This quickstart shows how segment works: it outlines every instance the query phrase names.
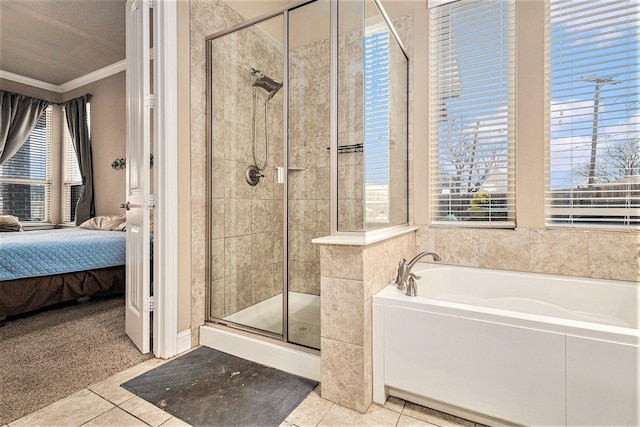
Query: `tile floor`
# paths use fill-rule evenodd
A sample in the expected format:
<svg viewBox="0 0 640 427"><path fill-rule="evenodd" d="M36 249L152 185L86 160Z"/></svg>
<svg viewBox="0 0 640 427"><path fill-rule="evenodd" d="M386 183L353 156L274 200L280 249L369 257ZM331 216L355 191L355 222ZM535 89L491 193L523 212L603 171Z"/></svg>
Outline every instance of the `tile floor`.
<svg viewBox="0 0 640 427"><path fill-rule="evenodd" d="M122 388L120 384L166 362L160 359L151 359L136 366L86 388L72 395L13 422L9 423L9 427L46 426L68 427L87 426L131 427L138 426L159 426L166 427L189 426L186 423ZM479 424L445 414L395 398L391 398L382 406L373 404L365 414L345 408L321 398L319 385L287 418L281 426L358 426L411 427L452 427L456 426L481 427Z"/></svg>

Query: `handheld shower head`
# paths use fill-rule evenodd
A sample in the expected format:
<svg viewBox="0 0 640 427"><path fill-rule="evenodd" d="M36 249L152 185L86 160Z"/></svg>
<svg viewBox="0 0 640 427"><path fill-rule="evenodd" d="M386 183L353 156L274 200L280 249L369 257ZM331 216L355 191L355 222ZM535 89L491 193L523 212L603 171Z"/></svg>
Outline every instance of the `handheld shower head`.
<svg viewBox="0 0 640 427"><path fill-rule="evenodd" d="M261 71L251 67L251 72L253 76L258 76L258 77L251 86L258 88L261 88L268 92L268 95L266 101L269 101L284 85L267 76Z"/></svg>
<svg viewBox="0 0 640 427"><path fill-rule="evenodd" d="M259 87L265 90L269 93L267 99L268 100L270 99L282 88L283 84L272 79L266 76L264 76L259 78L253 83L253 87Z"/></svg>

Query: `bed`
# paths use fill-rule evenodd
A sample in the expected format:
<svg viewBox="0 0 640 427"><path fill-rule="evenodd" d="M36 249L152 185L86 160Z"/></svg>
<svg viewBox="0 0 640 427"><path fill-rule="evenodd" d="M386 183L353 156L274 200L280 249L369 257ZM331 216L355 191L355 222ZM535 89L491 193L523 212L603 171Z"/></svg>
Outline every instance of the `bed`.
<svg viewBox="0 0 640 427"><path fill-rule="evenodd" d="M126 232L120 231L110 231L79 228L60 229L20 232L0 233L0 319L28 312L54 304L90 296L104 296L125 291Z"/></svg>

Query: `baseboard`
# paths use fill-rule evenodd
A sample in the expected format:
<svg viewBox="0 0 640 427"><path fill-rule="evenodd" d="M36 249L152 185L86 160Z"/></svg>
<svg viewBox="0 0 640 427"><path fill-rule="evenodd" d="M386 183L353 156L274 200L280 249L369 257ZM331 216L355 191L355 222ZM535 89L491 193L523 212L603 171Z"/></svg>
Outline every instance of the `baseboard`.
<svg viewBox="0 0 640 427"><path fill-rule="evenodd" d="M177 354L180 354L191 349L191 329L187 329L182 331L177 334Z"/></svg>
<svg viewBox="0 0 640 427"><path fill-rule="evenodd" d="M200 344L241 358L265 365L309 379L320 381L321 374L320 357L319 352L300 348L292 345L263 338L257 338L238 331L233 331L208 325L200 326Z"/></svg>

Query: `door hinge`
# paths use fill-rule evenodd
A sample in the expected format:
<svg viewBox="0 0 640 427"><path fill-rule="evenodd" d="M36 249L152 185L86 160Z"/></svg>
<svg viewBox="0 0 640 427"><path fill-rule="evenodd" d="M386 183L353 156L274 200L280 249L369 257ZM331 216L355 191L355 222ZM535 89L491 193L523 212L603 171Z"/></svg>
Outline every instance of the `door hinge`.
<svg viewBox="0 0 640 427"><path fill-rule="evenodd" d="M154 107L154 95L152 94L145 94L144 105L145 103L145 108L148 108L153 109Z"/></svg>
<svg viewBox="0 0 640 427"><path fill-rule="evenodd" d="M153 209L155 208L155 204L154 195L149 195L145 197L145 208L148 209Z"/></svg>
<svg viewBox="0 0 640 427"><path fill-rule="evenodd" d="M152 296L148 297L146 297L144 301L144 312L146 313L153 312L154 310L154 297Z"/></svg>
<svg viewBox="0 0 640 427"><path fill-rule="evenodd" d="M148 8L153 9L154 7L154 5L155 1L153 0L145 0L145 3Z"/></svg>

